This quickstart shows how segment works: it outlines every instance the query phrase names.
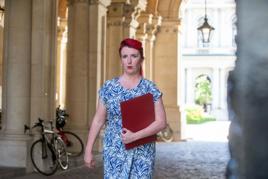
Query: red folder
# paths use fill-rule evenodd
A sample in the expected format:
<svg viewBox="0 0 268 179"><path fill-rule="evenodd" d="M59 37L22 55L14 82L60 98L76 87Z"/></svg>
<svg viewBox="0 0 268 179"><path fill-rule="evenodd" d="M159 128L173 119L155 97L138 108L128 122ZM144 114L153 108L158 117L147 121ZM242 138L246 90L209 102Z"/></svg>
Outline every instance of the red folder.
<svg viewBox="0 0 268 179"><path fill-rule="evenodd" d="M154 107L153 96L151 93L147 93L147 94L133 98L129 100L120 103L122 118L122 123L123 127L133 132L136 132L150 125L155 119L155 114ZM127 144L125 144L125 149L130 149L143 144L150 143L156 141L156 135L152 135L135 141L131 143Z"/></svg>

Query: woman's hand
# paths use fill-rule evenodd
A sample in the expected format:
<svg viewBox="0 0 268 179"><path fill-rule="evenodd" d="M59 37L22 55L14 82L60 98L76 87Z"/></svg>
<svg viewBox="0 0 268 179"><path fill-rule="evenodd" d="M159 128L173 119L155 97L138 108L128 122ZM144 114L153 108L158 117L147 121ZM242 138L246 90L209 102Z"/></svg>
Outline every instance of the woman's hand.
<svg viewBox="0 0 268 179"><path fill-rule="evenodd" d="M122 133L122 140L124 144L127 144L132 142L136 140L137 140L136 137L135 133L125 128L123 128Z"/></svg>
<svg viewBox="0 0 268 179"><path fill-rule="evenodd" d="M87 151L84 157L85 166L87 166L87 167L92 169L93 168L95 167L95 162L93 154L90 152L87 153Z"/></svg>

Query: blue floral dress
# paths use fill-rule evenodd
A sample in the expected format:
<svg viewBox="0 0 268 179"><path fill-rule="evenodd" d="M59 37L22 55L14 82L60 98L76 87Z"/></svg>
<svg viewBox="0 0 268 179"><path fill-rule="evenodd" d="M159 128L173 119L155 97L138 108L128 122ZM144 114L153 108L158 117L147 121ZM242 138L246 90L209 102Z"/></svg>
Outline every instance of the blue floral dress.
<svg viewBox="0 0 268 179"><path fill-rule="evenodd" d="M106 119L105 129L103 141L104 179L148 179L152 178L153 171L155 158L155 143L151 143L139 146L130 150L126 150L123 143L121 138L122 126L122 121L120 107L120 102L128 100L135 97L140 96L144 94L149 93L153 94L154 102L160 98L162 94L158 89L154 83L146 79L142 78L139 83L135 88L131 89L127 89L122 86L121 85L118 77L111 80L106 81L105 83L99 91L99 95L101 100L106 107L107 112Z"/></svg>

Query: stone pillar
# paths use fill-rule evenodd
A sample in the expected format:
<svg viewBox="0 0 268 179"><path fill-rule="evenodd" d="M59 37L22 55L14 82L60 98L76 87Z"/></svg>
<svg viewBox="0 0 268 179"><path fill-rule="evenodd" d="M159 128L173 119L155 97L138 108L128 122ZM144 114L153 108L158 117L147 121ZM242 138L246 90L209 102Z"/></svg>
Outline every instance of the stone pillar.
<svg viewBox="0 0 268 179"><path fill-rule="evenodd" d="M67 51L67 19L65 18L59 18L58 24L57 45L57 67L56 72L57 70L56 79L56 106L60 105L63 108L65 108L66 92L66 81L67 55L66 57Z"/></svg>
<svg viewBox="0 0 268 179"><path fill-rule="evenodd" d="M139 26L136 34L137 38L143 42L144 48L144 52L145 60L143 64L143 71L144 77L148 79L153 80L153 76L154 58L154 53L153 53L155 42L156 36L158 29L161 25L161 20L163 19L159 16L155 16L151 14L144 13L143 12L139 18L138 17Z"/></svg>
<svg viewBox="0 0 268 179"><path fill-rule="evenodd" d="M99 1L91 0L89 8L90 15L89 24L89 40L90 38L89 45L89 99L88 97L89 105L89 114L88 123L91 124L94 114L95 114L98 95L98 91L104 82L105 76L106 51L106 35L107 13L107 6L112 2L109 0L101 0ZM95 145L95 150L101 150L102 146L101 140L103 132L101 130L101 134Z"/></svg>
<svg viewBox="0 0 268 179"><path fill-rule="evenodd" d="M213 68L212 86L212 110L217 110L219 107L219 68Z"/></svg>
<svg viewBox="0 0 268 179"><path fill-rule="evenodd" d="M194 89L195 91L193 80L192 68L188 67L189 68L186 68L186 93L185 91L186 99L186 104L193 105L191 104L195 104L194 99Z"/></svg>
<svg viewBox="0 0 268 179"><path fill-rule="evenodd" d="M111 2L111 0L101 0L99 1L91 0L89 10L90 14L89 25L89 40L90 38L89 45L89 82L89 121L93 118L95 112L98 94L97 92L100 88L104 81L105 77L105 73L106 49L106 35L107 13L107 7Z"/></svg>
<svg viewBox="0 0 268 179"><path fill-rule="evenodd" d="M118 51L120 43L124 38L129 37L135 38L136 34L136 29L138 26L137 18L139 17L141 10L145 10L146 4L146 0L140 0L130 3L126 0L118 0L110 5L108 9L107 26L107 50L106 73L106 79L110 79L121 74L122 70L121 69L121 65Z"/></svg>
<svg viewBox="0 0 268 179"><path fill-rule="evenodd" d="M55 119L55 94L56 90L55 85L56 75L55 71L56 61L56 45L57 39L56 35L57 31L57 3L53 0L49 0L45 1L41 0L32 1L32 25L31 32L32 36L31 45L32 46L31 51L31 105L30 107L31 111L31 124L35 123L39 117L45 120L51 120Z"/></svg>
<svg viewBox="0 0 268 179"><path fill-rule="evenodd" d="M225 86L226 82L226 72L224 68L220 68L220 89L219 87L220 91L220 108L223 112L226 108L226 102L225 104L226 98L226 84Z"/></svg>
<svg viewBox="0 0 268 179"><path fill-rule="evenodd" d="M89 0L68 0L68 33L67 56L67 77L66 81L67 85L66 90L66 111L70 114L68 122L66 127L69 128L80 135L81 134L86 135L88 127L88 122L89 94Z"/></svg>
<svg viewBox="0 0 268 179"><path fill-rule="evenodd" d="M156 43L155 48L155 53L154 80L159 87L163 94L163 98L166 111L167 115L167 120L174 132L174 139L178 141L181 137L181 131L180 126L181 128L180 117L180 110L178 104L178 98L179 94L177 90L178 88L178 46L177 48L178 42L178 38L179 21L174 19L175 20L163 20L161 25L160 30L157 35Z"/></svg>
<svg viewBox="0 0 268 179"><path fill-rule="evenodd" d="M232 159L237 160L237 165L232 165L228 178L241 178L245 179L262 178L268 178L268 161L267 163L268 155L267 149L268 147L268 98L268 74L267 67L268 65L267 54L268 38L267 33L264 29L268 29L268 22L267 24L268 14L267 12L268 4L266 0L253 1L251 0L236 0L237 13L238 17L238 27L237 40L238 48L236 66L234 72L234 87L233 91L234 95L231 98L232 110L234 111L238 126L242 129L239 136L237 130L233 128L230 132L235 135L229 143L231 151L230 151ZM234 145L238 143L242 145ZM231 126L234 122L232 120Z"/></svg>
<svg viewBox="0 0 268 179"><path fill-rule="evenodd" d="M30 118L30 84L31 74L30 70L31 60L31 19L32 13L31 4L31 0L21 1L11 0L5 2L5 22L4 45L4 56L3 67L4 65L3 73L3 104L2 115L3 119L2 124L2 129L0 137L0 165L4 166L25 167L27 162L27 138L23 133L23 128L24 124L29 124ZM19 21L17 17L21 17Z"/></svg>
<svg viewBox="0 0 268 179"><path fill-rule="evenodd" d="M148 35L146 29L147 26L149 22L152 17L152 14L143 13L139 16L138 21L139 26L137 27L136 36L137 39L142 42L143 49L144 61L142 65L142 72L144 77L149 79L147 74L148 74L149 69L147 68L148 60L150 63L150 52L149 54L150 48L150 44L149 46L150 41L148 39Z"/></svg>
<svg viewBox="0 0 268 179"><path fill-rule="evenodd" d="M54 55L55 41L55 22L52 17L56 17L55 13L56 3L54 0L46 1L33 1L29 0L21 1L11 0L6 2L5 21L4 62L4 75L3 118L4 128L1 132L0 141L0 165L4 166L25 167L28 165L29 157L29 153L28 149L30 145L29 141L29 137L24 135L24 124L28 124L33 123L39 117L51 120L54 107L54 83L53 78L54 72L53 63L55 60Z"/></svg>

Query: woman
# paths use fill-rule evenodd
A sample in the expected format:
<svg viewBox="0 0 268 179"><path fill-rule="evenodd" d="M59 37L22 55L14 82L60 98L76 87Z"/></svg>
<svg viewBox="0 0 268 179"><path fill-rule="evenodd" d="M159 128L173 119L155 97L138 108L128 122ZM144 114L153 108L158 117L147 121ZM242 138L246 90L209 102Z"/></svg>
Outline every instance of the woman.
<svg viewBox="0 0 268 179"><path fill-rule="evenodd" d="M145 179L152 178L155 156L155 142L142 145L132 149L126 150L124 145L145 137L150 136L157 133L166 127L166 117L162 100L162 94L158 89L153 82L143 78L141 72L141 66L144 59L142 45L139 41L132 39L126 39L121 42L119 50L123 72L121 76L105 82L105 83L99 91L99 100L96 112L90 128L84 159L85 165L90 168L94 168L95 163L92 152L93 148L93 145L100 130L105 122L105 129L103 143L104 175L104 179ZM132 132L128 129L122 128L122 119L120 109L120 102L139 96L146 94L147 93L153 94L155 110L155 121L145 128L136 132Z"/></svg>

